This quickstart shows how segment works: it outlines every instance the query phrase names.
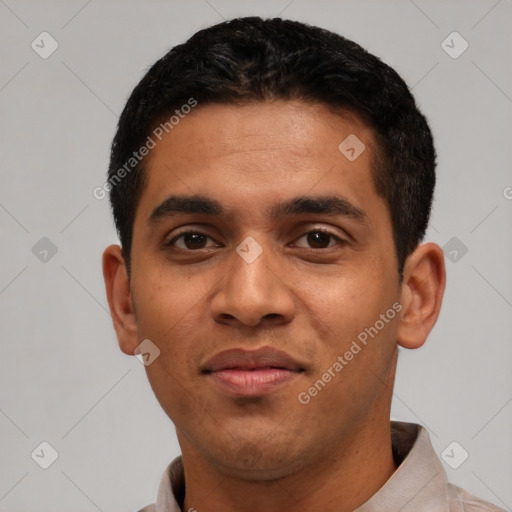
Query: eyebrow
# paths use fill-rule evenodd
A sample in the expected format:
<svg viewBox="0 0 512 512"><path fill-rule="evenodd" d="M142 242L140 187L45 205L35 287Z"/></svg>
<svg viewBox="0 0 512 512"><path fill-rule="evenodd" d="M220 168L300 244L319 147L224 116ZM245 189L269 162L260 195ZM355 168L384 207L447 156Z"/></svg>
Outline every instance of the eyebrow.
<svg viewBox="0 0 512 512"><path fill-rule="evenodd" d="M300 196L275 204L270 210L271 217L275 219L284 216L291 216L305 214L318 214L334 216L342 216L359 221L367 222L367 215L363 210L353 205L345 198L332 195L326 196ZM149 218L149 223L156 223L160 220L182 214L205 214L220 217L226 215L226 211L220 202L206 196L194 195L190 196L174 195L167 198L153 210Z"/></svg>

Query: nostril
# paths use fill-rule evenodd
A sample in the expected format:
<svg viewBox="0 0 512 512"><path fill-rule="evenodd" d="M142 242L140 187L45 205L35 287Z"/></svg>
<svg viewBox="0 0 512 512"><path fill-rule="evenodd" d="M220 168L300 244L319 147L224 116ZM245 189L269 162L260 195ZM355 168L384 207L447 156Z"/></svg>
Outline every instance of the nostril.
<svg viewBox="0 0 512 512"><path fill-rule="evenodd" d="M224 320L232 320L236 318L232 315L227 313L222 313L218 316Z"/></svg>

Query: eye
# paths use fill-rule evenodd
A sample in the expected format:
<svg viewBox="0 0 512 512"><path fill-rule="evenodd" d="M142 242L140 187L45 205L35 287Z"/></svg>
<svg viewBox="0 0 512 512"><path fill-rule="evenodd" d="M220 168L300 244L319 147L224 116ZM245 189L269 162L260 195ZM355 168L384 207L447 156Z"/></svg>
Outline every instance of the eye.
<svg viewBox="0 0 512 512"><path fill-rule="evenodd" d="M305 248L318 249L324 249L329 248L335 245L343 245L344 241L335 235L327 231L319 230L314 230L306 233L298 239L298 241L303 240L310 246ZM296 243L296 245L304 247L306 246Z"/></svg>
<svg viewBox="0 0 512 512"><path fill-rule="evenodd" d="M190 231L177 234L172 239L165 243L165 247L175 247L180 250L191 251L220 246L211 237L201 232ZM324 230L317 229L306 233L296 240L294 245L298 247L320 250L330 248L337 245L342 245L346 242L332 233Z"/></svg>
<svg viewBox="0 0 512 512"><path fill-rule="evenodd" d="M176 236L164 245L169 246L174 246L180 249L185 250L192 250L203 249L209 247L214 247L218 245L215 244L208 246L206 242L212 238L202 233L196 232L185 232Z"/></svg>

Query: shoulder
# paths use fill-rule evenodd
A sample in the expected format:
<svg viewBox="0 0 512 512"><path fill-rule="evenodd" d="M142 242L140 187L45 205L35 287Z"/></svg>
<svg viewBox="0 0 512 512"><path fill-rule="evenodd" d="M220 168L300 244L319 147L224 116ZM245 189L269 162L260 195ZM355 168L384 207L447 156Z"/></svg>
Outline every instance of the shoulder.
<svg viewBox="0 0 512 512"><path fill-rule="evenodd" d="M139 512L155 512L155 504L151 504L138 511Z"/></svg>
<svg viewBox="0 0 512 512"><path fill-rule="evenodd" d="M453 484L448 484L448 492L451 512L505 512L505 510L484 500L483 500L472 495L463 489Z"/></svg>

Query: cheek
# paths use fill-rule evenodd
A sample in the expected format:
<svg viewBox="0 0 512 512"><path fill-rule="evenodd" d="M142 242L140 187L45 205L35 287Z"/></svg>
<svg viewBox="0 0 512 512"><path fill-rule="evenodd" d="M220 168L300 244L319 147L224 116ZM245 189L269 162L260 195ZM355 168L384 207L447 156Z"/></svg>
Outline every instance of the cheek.
<svg viewBox="0 0 512 512"><path fill-rule="evenodd" d="M197 329L199 319L202 313L203 299L209 287L208 280L196 279L179 271L171 272L160 261L149 262L139 271L139 275L134 277L132 291L137 317L137 323L140 336L166 343L170 340L180 341L182 337L181 333L193 332L194 327Z"/></svg>
<svg viewBox="0 0 512 512"><path fill-rule="evenodd" d="M200 317L204 317L198 302L200 295L192 292L187 296L177 290L171 291L165 287L159 286L148 292L140 293L137 297L140 307L137 312L138 320L139 339L149 339L157 346L160 353L153 363L146 367L147 377L154 392L164 410L183 411L190 407L190 391L197 376L200 348L206 346L206 341L199 338L201 331L198 327L201 323Z"/></svg>
<svg viewBox="0 0 512 512"><path fill-rule="evenodd" d="M185 373L181 372L178 364L172 367L168 363L168 359L163 360L160 358L146 368L147 377L154 394L162 408L173 421L181 417L191 413L191 409L195 407L196 403L191 399L190 388L184 380Z"/></svg>
<svg viewBox="0 0 512 512"><path fill-rule="evenodd" d="M320 365L317 369L320 373L327 371L337 361L338 355L344 358L343 371L335 374L343 377L335 380L339 383L343 382L349 394L352 382L359 386L362 379L378 375L383 375L396 345L396 333L399 315L393 306L398 301L398 287L390 280L383 280L377 272L373 274L366 269L366 272L347 274L338 280L332 279L328 287L322 292L303 291L313 314L310 317L328 334L320 341L323 352Z"/></svg>
<svg viewBox="0 0 512 512"><path fill-rule="evenodd" d="M312 316L329 328L330 337L341 337L354 336L366 327L373 324L388 307L389 295L385 290L383 283L376 279L367 278L367 275L346 274L340 269L339 276L333 276L323 282L323 286L318 287L318 281L310 283L299 291L298 295L312 312Z"/></svg>
<svg viewBox="0 0 512 512"><path fill-rule="evenodd" d="M206 341L198 338L197 322L187 315L176 322L169 323L169 315L165 315L165 311L162 310L158 313L153 311L153 320L148 317L147 322L151 329L145 332L152 332L153 340L160 350L160 354L151 365L146 366L147 376L153 390L164 410L185 413L190 412L191 402L191 392L194 388L198 375L199 348L205 345ZM157 323L161 325L162 329L158 329ZM167 328L170 323L171 327Z"/></svg>

